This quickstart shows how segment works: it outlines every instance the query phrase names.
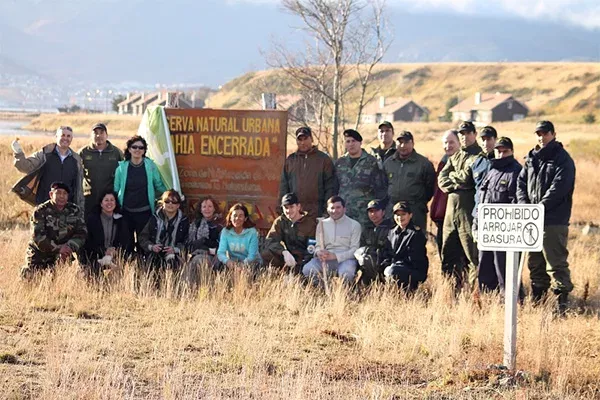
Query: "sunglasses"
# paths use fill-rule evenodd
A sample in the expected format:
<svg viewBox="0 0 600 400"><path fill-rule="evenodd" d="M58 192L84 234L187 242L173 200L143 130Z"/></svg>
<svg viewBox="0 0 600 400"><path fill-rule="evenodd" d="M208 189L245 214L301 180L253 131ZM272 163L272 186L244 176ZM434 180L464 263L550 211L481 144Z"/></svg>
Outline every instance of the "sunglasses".
<svg viewBox="0 0 600 400"><path fill-rule="evenodd" d="M144 150L145 148L145 146L132 145L131 147L130 145L130 149L137 150Z"/></svg>
<svg viewBox="0 0 600 400"><path fill-rule="evenodd" d="M164 201L164 204L175 204L175 205L179 204L179 202L175 200L169 199L168 199Z"/></svg>

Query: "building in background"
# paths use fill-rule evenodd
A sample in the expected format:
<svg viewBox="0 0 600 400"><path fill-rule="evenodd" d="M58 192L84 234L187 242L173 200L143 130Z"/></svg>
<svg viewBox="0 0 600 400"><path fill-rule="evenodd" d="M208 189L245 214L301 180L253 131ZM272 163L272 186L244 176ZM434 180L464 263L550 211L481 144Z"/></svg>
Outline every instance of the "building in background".
<svg viewBox="0 0 600 400"><path fill-rule="evenodd" d="M452 122L463 121L471 121L478 125L487 125L494 122L509 121L517 121L526 118L529 110L524 103L513 98L512 94L498 93L482 93L478 92L473 96L465 99L457 104L449 110L452 114Z"/></svg>
<svg viewBox="0 0 600 400"><path fill-rule="evenodd" d="M429 117L429 111L424 107L418 104L412 100L398 97L388 98L381 96L378 101L375 100L368 103L363 109L361 117L361 123L369 124L370 123L380 123L384 121L404 121L411 122L427 121Z"/></svg>

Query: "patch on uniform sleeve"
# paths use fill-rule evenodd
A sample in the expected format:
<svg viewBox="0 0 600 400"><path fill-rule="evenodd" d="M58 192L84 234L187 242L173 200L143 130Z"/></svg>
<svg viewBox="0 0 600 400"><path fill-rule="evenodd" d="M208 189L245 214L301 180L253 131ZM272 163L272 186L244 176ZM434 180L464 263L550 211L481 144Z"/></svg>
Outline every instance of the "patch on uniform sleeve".
<svg viewBox="0 0 600 400"><path fill-rule="evenodd" d="M417 231L420 231L422 229L418 226L416 226L413 228Z"/></svg>
<svg viewBox="0 0 600 400"><path fill-rule="evenodd" d="M392 179L393 177L393 173L389 173L388 176L389 179Z"/></svg>
<svg viewBox="0 0 600 400"><path fill-rule="evenodd" d="M500 180L500 182L498 182L502 185L504 185L508 184L508 181L506 180Z"/></svg>

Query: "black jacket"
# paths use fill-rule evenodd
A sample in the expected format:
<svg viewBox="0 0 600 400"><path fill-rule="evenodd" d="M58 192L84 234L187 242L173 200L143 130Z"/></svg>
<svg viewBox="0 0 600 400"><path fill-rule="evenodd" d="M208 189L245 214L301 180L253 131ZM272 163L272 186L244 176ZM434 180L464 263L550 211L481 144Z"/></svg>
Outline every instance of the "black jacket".
<svg viewBox="0 0 600 400"><path fill-rule="evenodd" d="M376 258L376 262L378 265L383 262L385 255L384 253L388 239L388 235L390 231L395 225L391 219L385 219L377 226L372 225L364 227L361 234L360 245L363 249L363 255L369 255Z"/></svg>
<svg viewBox="0 0 600 400"><path fill-rule="evenodd" d="M574 162L561 143L554 140L542 148L538 146L529 152L524 166L518 178L517 193L518 202L526 204L543 204L545 209L545 225L568 225L571 213L576 171Z"/></svg>
<svg viewBox="0 0 600 400"><path fill-rule="evenodd" d="M182 211L178 209L177 215L172 220L166 221L164 213L161 206L150 219L140 234L139 243L143 250L149 254L153 251L149 248L153 245L160 244L164 247L173 247L176 254L179 254L185 250L185 245L187 240L189 228L189 221Z"/></svg>
<svg viewBox="0 0 600 400"><path fill-rule="evenodd" d="M202 217L198 218L190 224L189 233L186 245L188 251L192 254L200 250L218 249L220 236L223 226L221 216L216 216L207 222L208 228L208 237L198 237L198 230L202 222L206 218Z"/></svg>
<svg viewBox="0 0 600 400"><path fill-rule="evenodd" d="M517 199L516 195L518 176L523 167L515 159L513 155L509 157L490 160L490 169L480 186L479 197L479 204L485 204L489 203L496 204L506 204L517 203Z"/></svg>
<svg viewBox="0 0 600 400"><path fill-rule="evenodd" d="M411 270L411 275L419 282L425 282L429 268L429 258L427 258L427 250L425 246L426 241L424 232L411 221L404 231L398 224L388 235L388 239L386 251L386 258L383 262L383 268L396 264L402 265Z"/></svg>
<svg viewBox="0 0 600 400"><path fill-rule="evenodd" d="M104 230L101 218L100 212L92 212L87 219L87 225L88 235L82 251L83 256L87 263L95 261L105 255L106 249L104 245ZM133 248L133 244L130 238L130 232L125 219L118 214L113 214L113 226L114 236L111 247L114 247L122 252L126 256L131 255Z"/></svg>
<svg viewBox="0 0 600 400"><path fill-rule="evenodd" d="M411 270L411 275L419 282L424 282L427 277L429 264L426 247L426 238L422 230L416 226L411 221L404 231L398 225L389 232L386 253L386 258L383 263L383 268L396 264L401 265Z"/></svg>

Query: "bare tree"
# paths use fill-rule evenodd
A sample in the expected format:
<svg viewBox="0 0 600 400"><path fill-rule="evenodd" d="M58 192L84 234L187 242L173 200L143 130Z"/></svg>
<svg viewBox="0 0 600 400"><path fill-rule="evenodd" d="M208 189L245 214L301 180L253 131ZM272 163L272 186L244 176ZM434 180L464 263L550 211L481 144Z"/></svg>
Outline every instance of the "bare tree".
<svg viewBox="0 0 600 400"><path fill-rule="evenodd" d="M319 124L319 131L328 131L326 119L331 118L332 156L338 158L338 140L340 127L344 127L347 107L344 103L344 96L359 87L364 92L360 97L359 109L362 110L363 102L367 99L366 95L372 69L381 59L387 48L383 28L370 26L374 23L382 23L384 4L381 0L281 0L284 10L299 17L303 23L301 30L306 33L305 49L301 52L292 52L284 44L274 44L273 51L267 57L267 63L272 67L282 69L288 76L303 91L313 103L315 119ZM346 85L345 79L349 73L358 74L360 78ZM371 5L375 18L366 18L367 5ZM353 72L353 66L361 71Z"/></svg>

